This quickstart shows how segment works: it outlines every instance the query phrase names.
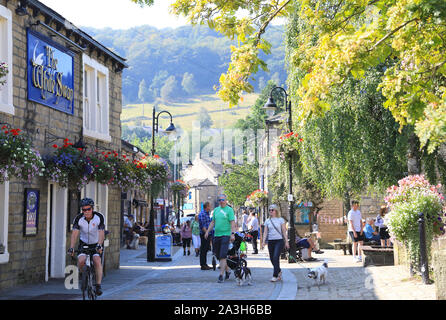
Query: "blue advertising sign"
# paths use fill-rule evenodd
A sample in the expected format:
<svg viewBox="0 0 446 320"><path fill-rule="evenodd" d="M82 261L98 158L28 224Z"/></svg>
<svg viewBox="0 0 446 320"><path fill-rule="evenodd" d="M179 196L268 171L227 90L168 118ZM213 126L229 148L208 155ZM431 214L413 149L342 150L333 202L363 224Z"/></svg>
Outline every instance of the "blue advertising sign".
<svg viewBox="0 0 446 320"><path fill-rule="evenodd" d="M74 114L74 55L72 52L48 38L28 28L27 33L27 58L28 92L28 100L36 102L69 114Z"/></svg>
<svg viewBox="0 0 446 320"><path fill-rule="evenodd" d="M155 260L160 261L171 261L172 259L171 251L172 243L172 239L171 235L156 235L155 248L156 246L155 253Z"/></svg>

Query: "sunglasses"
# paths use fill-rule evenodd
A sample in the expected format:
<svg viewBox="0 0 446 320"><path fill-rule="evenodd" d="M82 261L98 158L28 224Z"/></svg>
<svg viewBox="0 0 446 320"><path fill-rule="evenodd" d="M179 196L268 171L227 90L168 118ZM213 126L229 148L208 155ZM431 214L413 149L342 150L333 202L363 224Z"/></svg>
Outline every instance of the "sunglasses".
<svg viewBox="0 0 446 320"><path fill-rule="evenodd" d="M226 199L219 199L217 200L221 202L222 201L226 201Z"/></svg>
<svg viewBox="0 0 446 320"><path fill-rule="evenodd" d="M82 213L83 212L91 211L92 209L92 207L91 207L87 209L82 208L81 211L82 209Z"/></svg>

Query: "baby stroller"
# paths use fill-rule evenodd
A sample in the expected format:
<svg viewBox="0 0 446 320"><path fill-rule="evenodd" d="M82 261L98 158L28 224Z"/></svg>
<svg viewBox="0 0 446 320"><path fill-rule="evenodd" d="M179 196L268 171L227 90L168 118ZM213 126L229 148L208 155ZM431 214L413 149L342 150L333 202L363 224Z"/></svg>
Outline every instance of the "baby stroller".
<svg viewBox="0 0 446 320"><path fill-rule="evenodd" d="M234 270L238 267L246 267L247 265L246 258L247 256L246 251L246 247L247 233L243 232L238 232L240 233L235 233L235 238L231 248L231 243L227 255L227 264L230 269ZM216 270L217 258L213 252L212 262L212 266L214 271Z"/></svg>

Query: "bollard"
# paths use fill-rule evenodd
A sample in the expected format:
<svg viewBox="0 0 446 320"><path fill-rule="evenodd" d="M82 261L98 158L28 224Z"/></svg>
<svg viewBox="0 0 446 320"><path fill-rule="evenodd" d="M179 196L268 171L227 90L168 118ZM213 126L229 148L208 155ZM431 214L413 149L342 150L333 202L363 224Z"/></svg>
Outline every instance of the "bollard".
<svg viewBox="0 0 446 320"><path fill-rule="evenodd" d="M421 211L421 213L419 213L418 225L419 224L420 249L420 269L422 277L424 284L429 284L429 273L428 262L426 245L425 228L425 222L424 215Z"/></svg>

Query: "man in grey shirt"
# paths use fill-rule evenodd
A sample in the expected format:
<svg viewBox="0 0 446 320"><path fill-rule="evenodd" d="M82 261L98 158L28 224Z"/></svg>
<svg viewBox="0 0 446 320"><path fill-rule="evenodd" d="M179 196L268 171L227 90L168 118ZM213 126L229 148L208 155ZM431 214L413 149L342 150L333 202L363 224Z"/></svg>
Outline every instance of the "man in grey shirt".
<svg viewBox="0 0 446 320"><path fill-rule="evenodd" d="M251 211L253 212L250 212L250 219L248 223L248 229L253 238L252 237L253 254L258 254L257 240L258 236L259 225L257 217L255 211Z"/></svg>

